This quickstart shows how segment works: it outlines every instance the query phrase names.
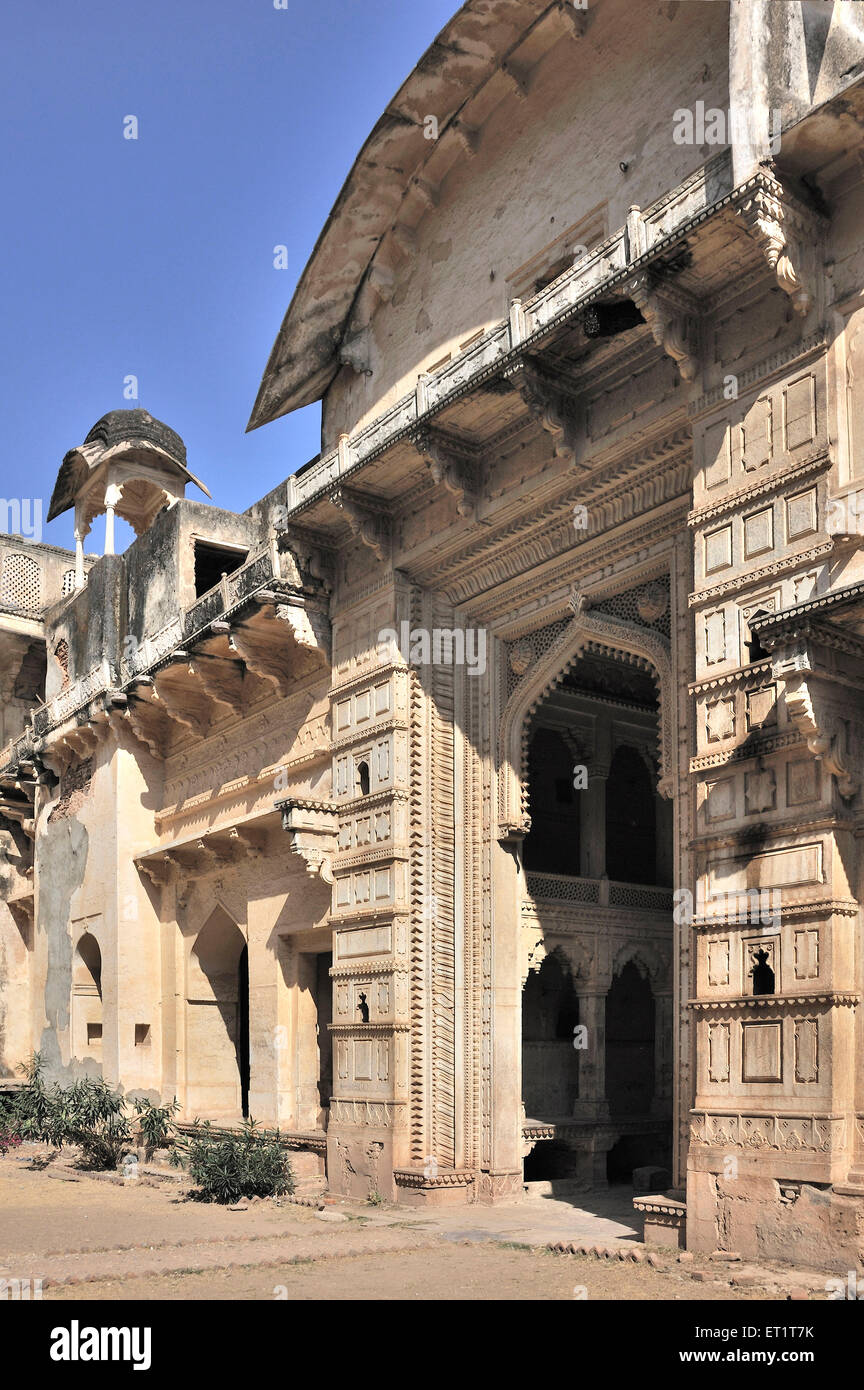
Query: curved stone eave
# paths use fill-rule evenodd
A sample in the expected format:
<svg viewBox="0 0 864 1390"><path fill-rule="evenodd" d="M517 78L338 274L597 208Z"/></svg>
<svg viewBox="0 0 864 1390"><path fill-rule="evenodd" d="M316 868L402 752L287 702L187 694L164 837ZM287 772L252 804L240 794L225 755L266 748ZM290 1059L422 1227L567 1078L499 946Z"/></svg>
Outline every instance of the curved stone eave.
<svg viewBox="0 0 864 1390"><path fill-rule="evenodd" d="M560 8L555 0L468 0L428 48L388 106L362 148L338 196L298 284L275 341L247 427L247 432L321 398L339 369L338 349L355 303L380 244L393 225L405 199L438 144L424 137L424 119L434 114L442 133L503 63L506 57L548 11Z"/></svg>
<svg viewBox="0 0 864 1390"><path fill-rule="evenodd" d="M133 449L154 454L154 464L170 469L187 483L192 482L210 499L211 494L205 484L189 471L186 466L149 441L135 438L131 438L106 449L100 446L86 445L72 449L64 456L54 487L46 519L48 523L75 505L75 497L88 476L95 472L99 465L115 457L122 458L125 451Z"/></svg>

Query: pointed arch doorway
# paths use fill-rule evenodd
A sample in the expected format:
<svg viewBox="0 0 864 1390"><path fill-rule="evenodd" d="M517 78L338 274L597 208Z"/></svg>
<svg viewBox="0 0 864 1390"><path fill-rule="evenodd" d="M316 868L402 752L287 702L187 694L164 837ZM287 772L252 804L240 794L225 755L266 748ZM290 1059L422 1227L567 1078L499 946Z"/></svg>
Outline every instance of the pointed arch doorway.
<svg viewBox="0 0 864 1390"><path fill-rule="evenodd" d="M186 1018L186 1112L202 1118L236 1122L248 1116L250 1068L248 943L238 925L222 907L214 909L192 944L187 963Z"/></svg>
<svg viewBox="0 0 864 1390"><path fill-rule="evenodd" d="M597 640L563 662L525 714L520 750L527 829L522 849L523 884L522 1043L523 1156L525 1180L575 1180L580 1187L605 1186L608 1181L630 1181L635 1168L666 1161L671 1141L671 977L673 838L670 771L659 670L662 654L658 638L656 662ZM567 1007L555 1009L554 1033L549 1032L552 1005L557 1005L560 981L540 977L555 959L571 966ZM650 964L650 978L629 960L636 944ZM542 992L546 1032L536 1032L537 992Z"/></svg>

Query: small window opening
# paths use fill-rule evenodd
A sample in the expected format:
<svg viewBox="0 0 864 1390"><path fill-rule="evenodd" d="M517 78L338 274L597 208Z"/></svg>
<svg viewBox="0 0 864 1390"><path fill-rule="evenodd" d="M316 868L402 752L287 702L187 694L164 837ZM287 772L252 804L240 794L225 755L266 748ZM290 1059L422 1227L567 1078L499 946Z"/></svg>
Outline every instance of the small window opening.
<svg viewBox="0 0 864 1390"><path fill-rule="evenodd" d="M364 993L360 993L357 1006L361 1016L361 1023L369 1023L369 1006L367 1000L367 995Z"/></svg>
<svg viewBox="0 0 864 1390"><path fill-rule="evenodd" d="M368 762L364 761L359 761L356 769L357 783L357 788L360 795L365 796L369 795L370 791L370 775Z"/></svg>
<svg viewBox="0 0 864 1390"><path fill-rule="evenodd" d="M770 656L770 652L761 644L757 634L753 632L751 627L748 639L745 643L748 653L748 660L751 663L766 659ZM751 621L768 616L767 611L759 609L752 616Z"/></svg>
<svg viewBox="0 0 864 1390"><path fill-rule="evenodd" d="M149 1046L151 1038L151 1030L149 1024L135 1024L135 1030L134 1041L136 1047L145 1046Z"/></svg>
<svg viewBox="0 0 864 1390"><path fill-rule="evenodd" d="M101 1041L103 1033L102 1025L98 1023L87 1023L87 1042L90 1044Z"/></svg>
<svg viewBox="0 0 864 1390"><path fill-rule="evenodd" d="M768 953L761 948L752 953L753 964L750 971L753 981L753 995L760 995L774 994L775 990L775 978L774 971L768 963Z"/></svg>
<svg viewBox="0 0 864 1390"><path fill-rule="evenodd" d="M245 549L228 547L202 541L195 541L194 546L195 568L195 585L196 597L200 597L207 593L219 583L223 574L231 575L245 563L249 552Z"/></svg>

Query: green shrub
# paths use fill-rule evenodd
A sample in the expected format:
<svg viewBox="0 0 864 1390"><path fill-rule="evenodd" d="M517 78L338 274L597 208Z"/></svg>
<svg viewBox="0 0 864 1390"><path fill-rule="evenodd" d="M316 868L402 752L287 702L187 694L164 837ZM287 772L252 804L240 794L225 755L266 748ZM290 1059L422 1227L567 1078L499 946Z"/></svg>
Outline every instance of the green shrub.
<svg viewBox="0 0 864 1390"><path fill-rule="evenodd" d="M198 1189L196 1195L201 1200L230 1204L244 1197L263 1196L277 1196L294 1191L293 1173L287 1153L279 1141L279 1131L258 1130L253 1120L245 1120L242 1132L236 1135L214 1134L209 1121L199 1125L197 1121L195 1131L189 1136L178 1136L172 1149L171 1163L187 1171Z"/></svg>
<svg viewBox="0 0 864 1390"><path fill-rule="evenodd" d="M55 1147L61 1147L61 1120L54 1094L49 1092L44 1083L44 1058L37 1052L17 1069L24 1076L24 1083L7 1108L5 1116L7 1131L16 1134L23 1140L48 1143Z"/></svg>
<svg viewBox="0 0 864 1390"><path fill-rule="evenodd" d="M100 1078L84 1077L65 1087L58 1085L48 1088L44 1080L44 1058L37 1052L20 1067L25 1083L0 1116L0 1134L48 1144L57 1149L75 1144L81 1148L83 1165L98 1170L116 1169L124 1152L134 1147L135 1139L125 1097ZM179 1108L176 1101L158 1108L148 1100L133 1101L138 1126L148 1145L155 1148L168 1141L173 1116Z"/></svg>
<svg viewBox="0 0 864 1390"><path fill-rule="evenodd" d="M103 1079L86 1077L55 1091L54 1102L57 1108L59 1145L77 1145L81 1148L83 1165L100 1170L108 1170L116 1168L124 1152L133 1146L133 1138L128 1118L124 1112L126 1103L122 1094L114 1091Z"/></svg>
<svg viewBox="0 0 864 1390"><path fill-rule="evenodd" d="M148 1152L166 1146L170 1140L173 1128L172 1121L180 1106L176 1099L162 1107L155 1106L149 1099L139 1098L132 1101L138 1118L138 1125Z"/></svg>

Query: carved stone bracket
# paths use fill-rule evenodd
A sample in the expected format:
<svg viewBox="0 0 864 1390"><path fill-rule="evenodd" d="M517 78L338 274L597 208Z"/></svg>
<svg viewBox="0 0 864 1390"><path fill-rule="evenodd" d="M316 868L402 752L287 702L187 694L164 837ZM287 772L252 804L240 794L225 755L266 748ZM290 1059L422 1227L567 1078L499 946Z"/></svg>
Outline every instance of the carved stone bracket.
<svg viewBox="0 0 864 1390"><path fill-rule="evenodd" d="M656 343L676 362L682 380L693 381L698 369L697 347L697 311L694 301L682 290L665 280L659 280L648 270L642 270L625 282L625 293L635 303L649 327Z"/></svg>
<svg viewBox="0 0 864 1390"><path fill-rule="evenodd" d="M841 797L847 800L855 796L861 785L860 778L851 772L848 726L837 711L825 697L818 680L814 680L809 669L795 669L792 663L780 661L772 665L772 673L783 680L786 708L793 724L803 736L812 755L821 760L835 778Z"/></svg>
<svg viewBox="0 0 864 1390"><path fill-rule="evenodd" d="M329 666L331 637L329 620L322 609L310 603L301 596L292 597L276 607L276 617L288 625L294 641L299 647L315 656L322 665Z"/></svg>
<svg viewBox="0 0 864 1390"><path fill-rule="evenodd" d="M276 806L282 816L282 827L291 835L290 850L305 861L307 874L313 878L319 877L328 884L333 884L332 857L337 848L338 816L335 806L328 803L307 799L287 798L277 802Z"/></svg>
<svg viewBox="0 0 864 1390"><path fill-rule="evenodd" d="M581 422L574 398L561 388L560 383L551 381L533 360L526 358L513 367L506 370L505 375L516 387L530 414L553 438L555 456L575 460L582 433Z"/></svg>
<svg viewBox="0 0 864 1390"><path fill-rule="evenodd" d="M260 833L245 826L217 827L201 835L141 854L135 860L136 867L160 888L170 883L191 882L233 865L238 865L251 858L256 859L261 856L263 843Z"/></svg>
<svg viewBox="0 0 864 1390"><path fill-rule="evenodd" d="M378 506L374 500L340 484L329 493L329 501L342 512L351 530L362 542L373 550L379 560L386 561L391 553L392 544L390 519L383 501Z"/></svg>
<svg viewBox="0 0 864 1390"><path fill-rule="evenodd" d="M780 287L791 299L794 311L805 316L813 304L814 290L808 283L808 267L812 257L812 249L821 236L822 219L791 198L780 183L766 171L762 171L738 207L738 214L746 230L759 246Z"/></svg>
<svg viewBox="0 0 864 1390"><path fill-rule="evenodd" d="M431 476L437 484L443 484L457 499L457 512L461 517L470 518L474 516L478 498L478 469L476 463L458 453L450 442L432 430L424 429L415 432L412 436L413 444L429 468Z"/></svg>

